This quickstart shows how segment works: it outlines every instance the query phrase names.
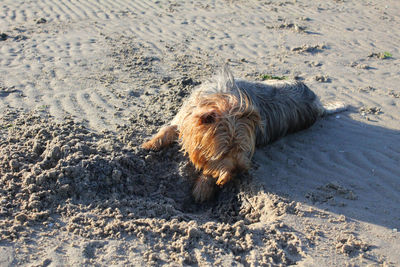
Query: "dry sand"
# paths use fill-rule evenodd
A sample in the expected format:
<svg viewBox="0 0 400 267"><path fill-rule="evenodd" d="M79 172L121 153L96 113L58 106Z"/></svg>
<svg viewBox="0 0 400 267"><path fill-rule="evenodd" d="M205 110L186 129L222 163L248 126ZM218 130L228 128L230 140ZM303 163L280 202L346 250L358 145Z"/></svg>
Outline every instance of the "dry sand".
<svg viewBox="0 0 400 267"><path fill-rule="evenodd" d="M284 266L294 264L302 266L400 266L400 48L400 1L326 1L127 1L64 1L60 0L24 1L4 0L0 10L0 266L134 266L138 265L257 266ZM176 145L166 150L148 153L139 148L140 143L173 117L185 98L195 86L212 76L226 60L237 77L260 80L263 74L296 78L304 81L323 99L338 99L351 105L348 111L322 120L309 129L286 137L256 152L252 170L218 192L213 201L200 205L193 202L189 191L196 172Z"/></svg>

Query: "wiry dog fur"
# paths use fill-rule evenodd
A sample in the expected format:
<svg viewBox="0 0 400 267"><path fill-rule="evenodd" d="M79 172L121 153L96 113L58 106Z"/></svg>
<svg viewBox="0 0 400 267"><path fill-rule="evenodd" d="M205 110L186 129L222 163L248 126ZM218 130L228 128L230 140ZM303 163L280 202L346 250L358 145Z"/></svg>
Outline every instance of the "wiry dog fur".
<svg viewBox="0 0 400 267"><path fill-rule="evenodd" d="M329 109L324 108L316 96L305 84L295 81L284 81L272 80L260 82L251 82L244 80L236 80L226 66L213 80L205 83L193 91L173 120L148 141L143 144L142 148L158 150L179 139L183 150L197 169L202 171L202 175L197 179L193 189L194 198L200 202L209 199L213 194L215 184L222 186L231 180L238 172L248 170L251 165L251 160L256 146L267 144L289 133L295 132L309 127L321 116L339 111L345 107L341 104L335 103L331 104Z"/></svg>

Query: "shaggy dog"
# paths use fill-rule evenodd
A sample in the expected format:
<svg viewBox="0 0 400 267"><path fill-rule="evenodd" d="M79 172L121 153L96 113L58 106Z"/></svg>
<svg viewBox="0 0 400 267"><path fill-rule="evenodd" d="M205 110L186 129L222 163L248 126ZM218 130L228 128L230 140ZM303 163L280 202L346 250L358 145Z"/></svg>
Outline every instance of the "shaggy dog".
<svg viewBox="0 0 400 267"><path fill-rule="evenodd" d="M222 186L228 182L239 172L248 170L251 166L251 160L256 146L265 145L286 135L309 127L315 123L319 117L346 109L344 105L336 102L324 107L314 93L303 83L297 81L277 80L270 80L259 82L254 82L243 80L235 80L226 65L217 76L195 89L174 118L169 124L163 127L148 141L141 146L146 149L158 150L169 145L178 139L183 151L187 154L197 170L201 170L202 174L197 180L193 189L193 194L196 201L201 202L207 200L212 197L215 185Z"/></svg>

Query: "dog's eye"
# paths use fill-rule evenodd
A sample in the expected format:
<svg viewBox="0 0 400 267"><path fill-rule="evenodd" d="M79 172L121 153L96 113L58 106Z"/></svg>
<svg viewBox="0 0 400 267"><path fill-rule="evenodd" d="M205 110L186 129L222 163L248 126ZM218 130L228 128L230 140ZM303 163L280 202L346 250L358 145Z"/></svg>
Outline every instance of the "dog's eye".
<svg viewBox="0 0 400 267"><path fill-rule="evenodd" d="M213 112L208 112L204 114L200 117L200 120L202 124L210 124L215 122L216 116L215 112L211 111Z"/></svg>

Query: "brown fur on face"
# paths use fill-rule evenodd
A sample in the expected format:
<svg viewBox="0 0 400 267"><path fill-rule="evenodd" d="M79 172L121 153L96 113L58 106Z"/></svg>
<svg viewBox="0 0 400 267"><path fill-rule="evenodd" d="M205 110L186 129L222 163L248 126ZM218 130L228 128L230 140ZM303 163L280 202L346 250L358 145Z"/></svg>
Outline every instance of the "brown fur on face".
<svg viewBox="0 0 400 267"><path fill-rule="evenodd" d="M182 149L188 154L190 159L198 170L202 170L203 174L217 179L217 185L221 186L228 182L237 171L248 170L250 167L250 161L255 149L255 128L260 122L260 117L258 113L249 102L248 98L243 96L241 100L232 95L224 94L215 94L200 100L196 109L185 118L180 128L180 132L179 137L181 141Z"/></svg>

